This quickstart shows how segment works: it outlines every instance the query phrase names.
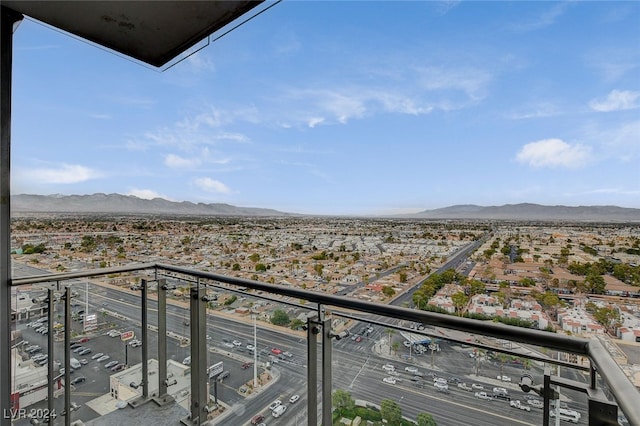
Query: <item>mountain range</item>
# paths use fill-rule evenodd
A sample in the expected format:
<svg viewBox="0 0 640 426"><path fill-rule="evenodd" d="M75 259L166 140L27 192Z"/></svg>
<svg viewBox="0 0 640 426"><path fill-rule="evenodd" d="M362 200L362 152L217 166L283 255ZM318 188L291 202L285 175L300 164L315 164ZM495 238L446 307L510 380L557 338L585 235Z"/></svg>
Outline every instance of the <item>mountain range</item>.
<svg viewBox="0 0 640 426"><path fill-rule="evenodd" d="M194 203L186 201L180 202L170 201L162 198L144 199L131 195L97 193L90 195L12 195L11 200L11 209L13 214L46 213L73 214L130 214L210 216L252 216L256 217L297 216L297 214L262 208L240 207L222 203ZM457 205L393 217L416 219L459 219L504 220L573 221L602 222L640 222L640 209L611 206L550 206L528 203L497 206Z"/></svg>
<svg viewBox="0 0 640 426"><path fill-rule="evenodd" d="M640 209L611 206L569 206L557 205L551 206L528 203L522 203L497 206L458 205L432 210L426 210L407 216L414 218L437 219L471 219L494 220L530 220L553 221L592 221L615 222L640 222Z"/></svg>
<svg viewBox="0 0 640 426"><path fill-rule="evenodd" d="M170 201L162 198L144 199L131 195L97 193L89 195L31 195L21 194L11 196L11 213L28 213L101 214L127 214L136 215L140 214L159 215L221 216L287 216L291 214L270 209L243 207L239 207L222 203L194 203L186 201L180 202Z"/></svg>

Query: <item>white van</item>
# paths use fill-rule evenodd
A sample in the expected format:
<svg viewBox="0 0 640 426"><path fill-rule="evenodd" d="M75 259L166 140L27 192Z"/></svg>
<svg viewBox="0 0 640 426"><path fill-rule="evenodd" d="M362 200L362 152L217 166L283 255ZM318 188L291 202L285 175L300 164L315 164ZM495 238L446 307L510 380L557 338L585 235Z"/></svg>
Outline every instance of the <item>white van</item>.
<svg viewBox="0 0 640 426"><path fill-rule="evenodd" d="M286 411L287 407L286 405L279 405L272 411L272 415L274 418L278 418L279 417Z"/></svg>
<svg viewBox="0 0 640 426"><path fill-rule="evenodd" d="M579 412L570 409L560 408L559 411L559 417L561 420L568 421L573 423L577 423L580 421L581 415ZM550 417L555 417L556 413L556 409L550 409Z"/></svg>
<svg viewBox="0 0 640 426"><path fill-rule="evenodd" d="M182 362L185 365L190 365L191 363L191 356L186 357Z"/></svg>
<svg viewBox="0 0 640 426"><path fill-rule="evenodd" d="M71 358L70 361L70 365L73 369L77 369L81 367L81 363L75 358Z"/></svg>

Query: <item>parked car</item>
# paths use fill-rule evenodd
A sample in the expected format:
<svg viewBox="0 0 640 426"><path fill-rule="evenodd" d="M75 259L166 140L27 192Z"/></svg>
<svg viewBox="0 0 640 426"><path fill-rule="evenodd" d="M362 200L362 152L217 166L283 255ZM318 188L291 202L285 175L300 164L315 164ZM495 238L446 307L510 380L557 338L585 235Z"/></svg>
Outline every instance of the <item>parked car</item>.
<svg viewBox="0 0 640 426"><path fill-rule="evenodd" d="M512 380L510 376L503 375L501 376L497 376L497 379L506 382L511 382Z"/></svg>
<svg viewBox="0 0 640 426"><path fill-rule="evenodd" d="M82 376L78 376L71 380L71 384L73 384L75 385L86 381L86 377Z"/></svg>
<svg viewBox="0 0 640 426"><path fill-rule="evenodd" d="M520 400L514 400L510 401L510 406L516 408L521 409L519 410L529 411L531 410L529 406L522 404L521 404Z"/></svg>
<svg viewBox="0 0 640 426"><path fill-rule="evenodd" d="M508 393L508 391L503 387L495 387L493 388L493 392L494 394L503 395L507 395Z"/></svg>
<svg viewBox="0 0 640 426"><path fill-rule="evenodd" d="M493 398L485 392L477 392L473 395L475 395L475 397L483 400L493 400Z"/></svg>
<svg viewBox="0 0 640 426"><path fill-rule="evenodd" d="M463 382L462 382L457 385L458 389L459 388L466 391L472 391L473 389L472 387Z"/></svg>
<svg viewBox="0 0 640 426"><path fill-rule="evenodd" d="M537 399L530 399L526 402L534 408L542 409L544 406L543 402Z"/></svg>
<svg viewBox="0 0 640 426"><path fill-rule="evenodd" d="M123 370L125 368L125 364L118 364L111 368L112 373L113 372L117 372Z"/></svg>
<svg viewBox="0 0 640 426"><path fill-rule="evenodd" d="M114 360L109 362L104 365L105 368L111 368L115 366L120 362Z"/></svg>
<svg viewBox="0 0 640 426"><path fill-rule="evenodd" d="M105 354L101 352L98 353L95 354L90 358L95 360L103 356Z"/></svg>
<svg viewBox="0 0 640 426"><path fill-rule="evenodd" d="M247 362L243 363L241 367L242 369L246 369L251 367L253 366L253 362Z"/></svg>
<svg viewBox="0 0 640 426"><path fill-rule="evenodd" d="M275 400L268 407L270 411L272 411L278 406L282 404L280 400Z"/></svg>
<svg viewBox="0 0 640 426"><path fill-rule="evenodd" d="M78 355L83 356L88 354L92 352L93 351L89 348L86 348L78 352Z"/></svg>
<svg viewBox="0 0 640 426"><path fill-rule="evenodd" d="M264 420L264 416L261 414L257 414L259 415L255 415L251 420L251 424L253 425L257 425L263 421Z"/></svg>
<svg viewBox="0 0 640 426"><path fill-rule="evenodd" d="M434 382L434 386L436 389L437 390L448 390L448 384L440 382Z"/></svg>
<svg viewBox="0 0 640 426"><path fill-rule="evenodd" d="M288 406L282 405L277 406L272 412L272 416L275 418L277 418L281 416L286 411L287 407Z"/></svg>
<svg viewBox="0 0 640 426"><path fill-rule="evenodd" d="M276 355L280 355L282 352L283 351L277 348L272 348L271 351L272 354Z"/></svg>
<svg viewBox="0 0 640 426"><path fill-rule="evenodd" d="M405 371L410 373L414 374L414 375L418 373L418 369L415 367L411 366L407 366L406 368L405 366Z"/></svg>
<svg viewBox="0 0 640 426"><path fill-rule="evenodd" d="M99 364L100 363L109 359L110 359L110 356L108 355L104 355L100 357L96 360Z"/></svg>
<svg viewBox="0 0 640 426"><path fill-rule="evenodd" d="M293 404L293 403L297 402L300 398L300 396L296 394L290 397L289 402Z"/></svg>
<svg viewBox="0 0 640 426"><path fill-rule="evenodd" d="M480 391L484 389L484 386L479 384L473 383L471 386L473 390L477 390Z"/></svg>
<svg viewBox="0 0 640 426"><path fill-rule="evenodd" d="M396 383L396 379L393 377L386 377L382 379L384 383L393 384L395 385Z"/></svg>

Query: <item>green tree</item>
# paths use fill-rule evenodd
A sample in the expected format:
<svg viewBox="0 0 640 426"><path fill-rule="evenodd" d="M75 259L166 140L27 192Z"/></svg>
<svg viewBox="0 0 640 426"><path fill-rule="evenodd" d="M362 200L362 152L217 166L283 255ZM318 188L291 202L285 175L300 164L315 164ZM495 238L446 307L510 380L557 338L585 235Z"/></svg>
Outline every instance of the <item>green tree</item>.
<svg viewBox="0 0 640 426"><path fill-rule="evenodd" d="M595 294L604 294L605 292L606 284L604 280L603 276L591 273L586 276L585 281L585 285L589 292Z"/></svg>
<svg viewBox="0 0 640 426"><path fill-rule="evenodd" d="M280 309L276 309L273 313L271 317L271 323L275 325L284 326L288 325L290 323L290 319L288 315L285 311Z"/></svg>
<svg viewBox="0 0 640 426"><path fill-rule="evenodd" d="M234 263L232 266L232 270L235 271L239 271L241 269L239 264L238 263Z"/></svg>
<svg viewBox="0 0 640 426"><path fill-rule="evenodd" d="M382 288L382 292L385 296L390 297L392 297L394 294L395 296L395 291L392 287L388 286L383 286Z"/></svg>
<svg viewBox="0 0 640 426"><path fill-rule="evenodd" d="M249 256L249 260L250 260L255 263L259 261L260 259L260 255L257 253L253 253L253 254Z"/></svg>
<svg viewBox="0 0 640 426"><path fill-rule="evenodd" d="M464 308L466 307L469 300L469 298L464 292L460 291L451 296L452 301L459 315L460 315L464 312Z"/></svg>
<svg viewBox="0 0 640 426"><path fill-rule="evenodd" d="M407 273L403 271L401 271L397 274L399 274L399 282L402 283L406 283L407 279Z"/></svg>
<svg viewBox="0 0 640 426"><path fill-rule="evenodd" d="M292 330L298 330L302 328L305 324L303 321L297 318L296 318L292 320L289 325Z"/></svg>
<svg viewBox="0 0 640 426"><path fill-rule="evenodd" d="M601 324L609 331L613 331L616 326L620 323L620 313L617 308L611 307L607 307L597 308L597 306L593 314L594 318Z"/></svg>
<svg viewBox="0 0 640 426"><path fill-rule="evenodd" d="M265 264L261 263L257 263L255 266L255 271L260 272L266 272L267 268Z"/></svg>
<svg viewBox="0 0 640 426"><path fill-rule="evenodd" d="M479 294L482 294L486 292L486 285L480 281L478 280L471 280L469 283L469 295L472 296Z"/></svg>
<svg viewBox="0 0 640 426"><path fill-rule="evenodd" d="M386 420L388 425L394 426L398 426L401 424L402 416L401 409L398 403L390 399L383 399L380 404L380 413L383 420Z"/></svg>
<svg viewBox="0 0 640 426"><path fill-rule="evenodd" d="M416 420L417 426L437 426L437 424L431 414L427 413L419 413L416 418Z"/></svg>
<svg viewBox="0 0 640 426"><path fill-rule="evenodd" d="M355 402L350 393L350 392L341 389L337 389L333 392L332 399L332 403L335 410L353 410L355 406Z"/></svg>

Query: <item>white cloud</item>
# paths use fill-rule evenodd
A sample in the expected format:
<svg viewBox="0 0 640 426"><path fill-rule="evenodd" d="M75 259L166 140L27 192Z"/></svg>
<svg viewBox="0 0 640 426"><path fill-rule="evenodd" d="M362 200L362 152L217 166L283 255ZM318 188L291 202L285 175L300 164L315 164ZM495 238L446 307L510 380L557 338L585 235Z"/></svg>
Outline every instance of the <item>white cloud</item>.
<svg viewBox="0 0 640 426"><path fill-rule="evenodd" d="M168 154L165 158L164 162L167 167L172 168L182 169L195 168L201 164L201 160L198 158L192 158L190 159L181 157L177 155L173 154Z"/></svg>
<svg viewBox="0 0 640 426"><path fill-rule="evenodd" d="M215 66L213 62L203 54L199 50L199 52L193 54L189 56L185 61L190 65L192 70L196 72L205 71L215 71Z"/></svg>
<svg viewBox="0 0 640 426"><path fill-rule="evenodd" d="M133 188L125 195L131 195L135 196L139 198L146 199L162 198L171 201L170 198L155 191L148 189L139 189Z"/></svg>
<svg viewBox="0 0 640 426"><path fill-rule="evenodd" d="M525 144L515 157L517 161L536 168L545 167L549 167L553 168L557 167L576 168L585 165L590 159L591 151L590 147L579 144L571 145L559 139L547 139Z"/></svg>
<svg viewBox="0 0 640 426"><path fill-rule="evenodd" d="M112 118L111 115L107 114L93 113L88 115L92 118L106 120L106 119L110 119Z"/></svg>
<svg viewBox="0 0 640 426"><path fill-rule="evenodd" d="M640 155L640 120L618 126L607 132L603 132L599 137L603 140L607 141L605 145L607 150L612 154L624 161L632 161Z"/></svg>
<svg viewBox="0 0 640 426"><path fill-rule="evenodd" d="M482 100L486 95L486 88L492 79L492 75L485 71L477 69L455 69L439 67L429 67L418 69L420 85L426 89L431 91L442 90L462 90L471 100Z"/></svg>
<svg viewBox="0 0 640 426"><path fill-rule="evenodd" d="M54 184L73 184L99 178L102 174L95 170L79 165L72 165L64 164L57 168L47 168L35 169L31 171L31 174L39 180L43 182Z"/></svg>
<svg viewBox="0 0 640 426"><path fill-rule="evenodd" d="M194 183L201 189L207 192L220 193L227 194L231 192L230 188L220 181L206 177L204 178L198 178L194 180Z"/></svg>
<svg viewBox="0 0 640 426"><path fill-rule="evenodd" d="M555 4L550 8L546 10L538 16L526 22L514 24L512 27L515 31L522 32L532 31L544 28L554 24L560 16L561 17L569 6L568 2Z"/></svg>
<svg viewBox="0 0 640 426"><path fill-rule="evenodd" d="M632 109L637 108L640 106L637 101L640 97L640 92L632 91L625 91L613 90L603 99L594 99L589 102L589 105L593 110L601 112L607 112Z"/></svg>
<svg viewBox="0 0 640 426"><path fill-rule="evenodd" d="M551 117L560 114L560 112L556 106L552 104L546 103L540 104L527 106L528 110L524 111L511 113L507 114L508 118L516 120L538 118Z"/></svg>
<svg viewBox="0 0 640 426"><path fill-rule="evenodd" d="M313 118L309 118L307 123L308 127L313 128L320 124L321 124L326 120L322 117L311 117Z"/></svg>

